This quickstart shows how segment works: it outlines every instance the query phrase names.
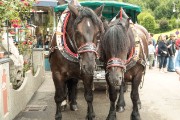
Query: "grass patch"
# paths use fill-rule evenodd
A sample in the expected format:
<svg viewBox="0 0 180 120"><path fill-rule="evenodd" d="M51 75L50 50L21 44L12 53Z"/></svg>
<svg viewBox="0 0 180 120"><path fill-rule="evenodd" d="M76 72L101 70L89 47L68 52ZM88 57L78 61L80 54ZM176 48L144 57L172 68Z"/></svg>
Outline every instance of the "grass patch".
<svg viewBox="0 0 180 120"><path fill-rule="evenodd" d="M177 30L178 29L173 29L175 30L165 32L163 33L154 34L154 37L156 41L160 35L163 34L170 36L171 33L174 33L175 34ZM176 37L180 38L180 34ZM179 33L180 32L180 28L178 28Z"/></svg>

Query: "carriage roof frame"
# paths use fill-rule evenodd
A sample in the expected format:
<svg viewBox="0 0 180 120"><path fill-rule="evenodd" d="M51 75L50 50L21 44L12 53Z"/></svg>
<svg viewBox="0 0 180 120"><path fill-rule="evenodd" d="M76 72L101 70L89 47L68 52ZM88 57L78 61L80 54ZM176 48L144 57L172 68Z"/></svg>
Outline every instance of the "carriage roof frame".
<svg viewBox="0 0 180 120"><path fill-rule="evenodd" d="M120 9L122 7L128 15L132 20L134 23L137 22L137 15L142 11L141 8L141 7L136 5L123 2L111 1L81 1L83 2L78 2L83 6L88 7L92 9L94 9L104 4L103 16L108 20L110 20L114 18L116 16ZM67 8L67 4L63 4L65 5L61 5L54 7L54 12L62 12Z"/></svg>

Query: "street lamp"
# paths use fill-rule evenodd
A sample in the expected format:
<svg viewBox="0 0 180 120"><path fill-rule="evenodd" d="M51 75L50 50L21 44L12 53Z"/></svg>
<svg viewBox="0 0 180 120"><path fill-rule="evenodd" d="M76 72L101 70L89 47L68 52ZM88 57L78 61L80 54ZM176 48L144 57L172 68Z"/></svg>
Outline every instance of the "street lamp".
<svg viewBox="0 0 180 120"><path fill-rule="evenodd" d="M179 24L178 26L179 20L178 12L179 13L178 7L177 7L175 2L173 2L173 12L177 14L177 21L176 19L177 29L176 34L178 37L179 32L178 30Z"/></svg>

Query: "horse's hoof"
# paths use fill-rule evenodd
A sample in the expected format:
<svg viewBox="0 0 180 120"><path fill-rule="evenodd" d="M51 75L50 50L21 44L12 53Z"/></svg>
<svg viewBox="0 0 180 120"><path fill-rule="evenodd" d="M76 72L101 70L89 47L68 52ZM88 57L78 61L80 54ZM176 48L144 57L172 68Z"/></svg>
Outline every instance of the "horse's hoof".
<svg viewBox="0 0 180 120"><path fill-rule="evenodd" d="M61 114L57 114L56 116L55 114L55 120L62 120L62 115Z"/></svg>
<svg viewBox="0 0 180 120"><path fill-rule="evenodd" d="M86 116L86 120L95 120L95 117L90 117Z"/></svg>
<svg viewBox="0 0 180 120"><path fill-rule="evenodd" d="M62 112L66 110L67 106L68 105L63 105L62 107L61 105L61 110Z"/></svg>
<svg viewBox="0 0 180 120"><path fill-rule="evenodd" d="M119 112L120 113L125 111L125 108L121 106L116 106L116 112Z"/></svg>
<svg viewBox="0 0 180 120"><path fill-rule="evenodd" d="M131 114L131 120L141 120L141 118L139 114L135 115Z"/></svg>
<svg viewBox="0 0 180 120"><path fill-rule="evenodd" d="M77 105L70 105L70 109L73 111L77 111L78 109Z"/></svg>
<svg viewBox="0 0 180 120"><path fill-rule="evenodd" d="M91 115L88 115L86 116L86 120L95 120L95 114Z"/></svg>

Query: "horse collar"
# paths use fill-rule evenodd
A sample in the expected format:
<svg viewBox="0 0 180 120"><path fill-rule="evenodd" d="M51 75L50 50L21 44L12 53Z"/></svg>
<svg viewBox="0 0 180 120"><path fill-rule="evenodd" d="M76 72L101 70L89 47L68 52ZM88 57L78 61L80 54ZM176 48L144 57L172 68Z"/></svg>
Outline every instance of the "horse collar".
<svg viewBox="0 0 180 120"><path fill-rule="evenodd" d="M66 29L68 21L70 17L70 13L69 10L67 10L63 12L58 23L56 34L56 40L57 46L63 56L67 59L73 62L77 62L79 61L78 58L78 54L72 52L69 48L66 41Z"/></svg>

